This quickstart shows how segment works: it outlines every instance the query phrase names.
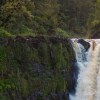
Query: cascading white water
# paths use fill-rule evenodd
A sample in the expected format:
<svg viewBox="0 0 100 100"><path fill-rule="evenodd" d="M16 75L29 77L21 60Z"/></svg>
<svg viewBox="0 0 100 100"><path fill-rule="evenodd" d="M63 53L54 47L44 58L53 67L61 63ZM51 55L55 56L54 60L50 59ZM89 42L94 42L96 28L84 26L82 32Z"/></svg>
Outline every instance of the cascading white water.
<svg viewBox="0 0 100 100"><path fill-rule="evenodd" d="M85 40L89 42L90 42L91 47L89 49L86 53L85 50L85 49L81 44L77 43L77 42L76 38L74 41L73 39L73 46L76 54L77 64L80 70L79 73L77 82L76 93L74 96L70 95L70 99L73 100L100 100L100 42L99 44L100 40L89 40ZM95 43L95 47L93 43L94 43L94 41L95 41L96 45Z"/></svg>

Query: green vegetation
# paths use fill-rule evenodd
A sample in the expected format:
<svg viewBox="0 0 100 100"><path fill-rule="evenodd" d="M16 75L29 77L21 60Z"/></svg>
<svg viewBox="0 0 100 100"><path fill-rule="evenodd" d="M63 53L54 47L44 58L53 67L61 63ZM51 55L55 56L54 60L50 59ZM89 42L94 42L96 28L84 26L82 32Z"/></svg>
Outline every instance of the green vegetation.
<svg viewBox="0 0 100 100"><path fill-rule="evenodd" d="M5 37L14 36L12 34L7 31L3 28L1 26L0 31L0 37Z"/></svg>
<svg viewBox="0 0 100 100"><path fill-rule="evenodd" d="M28 40L22 37L17 37L15 38L4 38L0 41L0 45L3 41L4 42L0 48L0 100L17 100L15 99L17 96L18 100L25 100L29 97L36 91L40 91L43 93L43 97L40 97L43 99L38 99L40 100L44 100L43 98L48 96L50 93L65 92L67 89L68 84L67 83L66 76L63 76L67 73L63 73L61 72L69 70L72 66L72 62L71 64L72 58L74 59L75 56L72 48L70 43L66 38L66 41L62 38L58 40L55 40L58 38L52 37L35 37L30 41L26 41ZM5 45L7 43L10 45Z"/></svg>
<svg viewBox="0 0 100 100"><path fill-rule="evenodd" d="M95 28L100 22L100 0L17 0L11 0L13 1L7 0L1 0L0 5L0 27L4 28L7 32L12 34L15 35L33 35L33 36L37 34L50 35L58 35L63 36L61 35L73 37L82 36L82 37L87 36L91 37L93 33L94 34L99 31L100 27L98 28L99 29ZM69 32L70 34L70 35L68 34Z"/></svg>
<svg viewBox="0 0 100 100"><path fill-rule="evenodd" d="M69 77L71 77L73 68L72 67L75 57L71 44L68 38L79 37L87 38L96 37L100 37L100 0L0 0L0 100L30 100L29 98L37 91L41 92L40 93L37 100L45 100L44 98L48 97L51 93L66 92L70 88L72 88L72 82ZM49 97L52 100L57 100L57 98L53 99L53 97ZM66 76L68 79L67 81Z"/></svg>

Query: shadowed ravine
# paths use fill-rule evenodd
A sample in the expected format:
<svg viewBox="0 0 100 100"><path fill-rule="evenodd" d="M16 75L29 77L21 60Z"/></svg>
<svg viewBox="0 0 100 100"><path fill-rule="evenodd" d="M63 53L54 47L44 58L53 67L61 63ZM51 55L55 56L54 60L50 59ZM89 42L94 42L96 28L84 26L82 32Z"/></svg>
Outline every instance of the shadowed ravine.
<svg viewBox="0 0 100 100"><path fill-rule="evenodd" d="M77 64L80 70L79 71L78 79L77 81L76 94L74 96L70 95L70 99L73 100L100 100L100 42L99 44L100 40L85 40L89 42L91 46L90 47L88 51L86 52L85 53L85 48L80 44L76 41L78 40L73 40L73 46L76 54Z"/></svg>

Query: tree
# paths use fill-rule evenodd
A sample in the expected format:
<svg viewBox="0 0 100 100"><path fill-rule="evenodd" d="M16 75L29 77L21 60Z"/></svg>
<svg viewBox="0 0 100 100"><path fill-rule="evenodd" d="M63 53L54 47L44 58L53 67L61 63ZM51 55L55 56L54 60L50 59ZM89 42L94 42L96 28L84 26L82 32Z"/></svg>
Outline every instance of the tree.
<svg viewBox="0 0 100 100"><path fill-rule="evenodd" d="M57 27L58 23L58 19L59 5L57 0L34 0L35 5L35 9L34 16L35 14L34 21L34 30L36 30L36 33L41 34L50 34L48 35L52 34L55 34L55 28Z"/></svg>
<svg viewBox="0 0 100 100"><path fill-rule="evenodd" d="M34 8L34 2L32 2L29 0L22 0L18 1L20 0L17 1L15 0L11 2L10 1L6 2L3 6L2 4L0 11L1 9L0 18L0 22L1 22L0 26L3 27L4 27L9 31L16 34L20 33L23 29L24 27L28 28L26 27L30 28L30 24L33 24L31 23L33 18L33 17L32 13Z"/></svg>
<svg viewBox="0 0 100 100"><path fill-rule="evenodd" d="M62 6L61 7L61 11L60 11L62 15L61 14L61 18L62 18L64 22L62 23L65 23L65 28L70 31L73 31L78 33L86 31L86 27L88 19L91 15L92 12L93 14L94 6L94 1L92 0L59 0Z"/></svg>

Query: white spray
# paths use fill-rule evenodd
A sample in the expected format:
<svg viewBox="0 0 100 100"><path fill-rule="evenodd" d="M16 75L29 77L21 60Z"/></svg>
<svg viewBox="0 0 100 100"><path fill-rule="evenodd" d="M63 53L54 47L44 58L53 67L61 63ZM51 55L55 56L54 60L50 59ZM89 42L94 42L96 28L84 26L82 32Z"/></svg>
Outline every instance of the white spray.
<svg viewBox="0 0 100 100"><path fill-rule="evenodd" d="M88 52L84 52L84 47L78 43L74 41L73 40L74 49L76 54L77 64L80 70L79 73L77 83L76 92L75 96L72 96L71 94L70 99L73 100L100 100L100 46L99 42L93 51L93 47L92 42L90 42L91 46ZM83 59L84 57L85 59L85 60Z"/></svg>

